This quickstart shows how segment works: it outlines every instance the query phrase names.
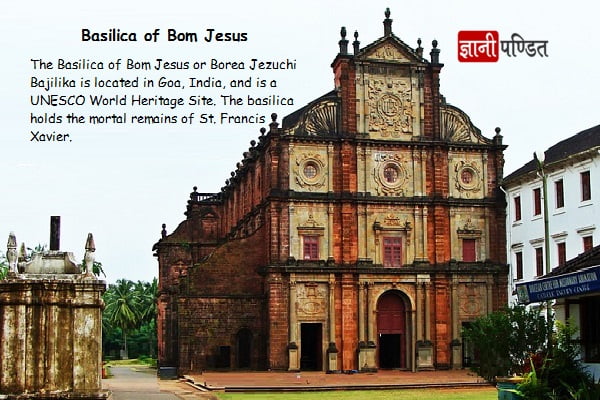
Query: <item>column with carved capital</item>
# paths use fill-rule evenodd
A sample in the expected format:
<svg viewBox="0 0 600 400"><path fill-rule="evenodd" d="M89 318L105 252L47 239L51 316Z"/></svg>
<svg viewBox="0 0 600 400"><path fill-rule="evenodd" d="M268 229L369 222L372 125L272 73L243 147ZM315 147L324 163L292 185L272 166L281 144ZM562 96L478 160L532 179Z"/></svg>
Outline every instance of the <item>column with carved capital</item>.
<svg viewBox="0 0 600 400"><path fill-rule="evenodd" d="M335 344L336 340L335 319L335 275L330 273L329 282L328 311L329 325L329 343L327 351L328 361L328 371L338 371L337 363L337 359L338 351Z"/></svg>
<svg viewBox="0 0 600 400"><path fill-rule="evenodd" d="M296 305L297 301L296 296L296 287L295 274L290 274L289 291L289 342L288 346L289 364L288 370L293 371L297 371L300 369L299 358L299 353L297 344L298 338L298 329Z"/></svg>

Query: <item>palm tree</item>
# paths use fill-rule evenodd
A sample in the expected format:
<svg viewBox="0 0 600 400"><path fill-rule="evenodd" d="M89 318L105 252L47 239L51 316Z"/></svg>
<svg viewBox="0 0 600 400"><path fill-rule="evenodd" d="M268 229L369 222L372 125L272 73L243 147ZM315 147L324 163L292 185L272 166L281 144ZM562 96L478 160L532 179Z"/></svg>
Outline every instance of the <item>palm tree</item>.
<svg viewBox="0 0 600 400"><path fill-rule="evenodd" d="M105 313L107 322L112 326L120 328L123 334L124 350L124 358L128 358L127 337L127 332L138 327L142 319L142 314L140 304L140 298L133 282L125 279L119 279L115 284L111 284L104 297L106 304Z"/></svg>

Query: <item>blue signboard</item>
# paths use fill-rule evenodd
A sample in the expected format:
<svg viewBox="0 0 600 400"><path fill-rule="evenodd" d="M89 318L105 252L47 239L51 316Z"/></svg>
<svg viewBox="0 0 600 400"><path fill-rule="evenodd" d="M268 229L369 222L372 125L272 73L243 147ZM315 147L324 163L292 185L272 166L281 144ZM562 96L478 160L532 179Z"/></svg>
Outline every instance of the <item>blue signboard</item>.
<svg viewBox="0 0 600 400"><path fill-rule="evenodd" d="M522 304L526 304L544 301L551 299L583 295L592 292L600 292L600 266L585 268L576 272L517 284L516 287L518 302Z"/></svg>

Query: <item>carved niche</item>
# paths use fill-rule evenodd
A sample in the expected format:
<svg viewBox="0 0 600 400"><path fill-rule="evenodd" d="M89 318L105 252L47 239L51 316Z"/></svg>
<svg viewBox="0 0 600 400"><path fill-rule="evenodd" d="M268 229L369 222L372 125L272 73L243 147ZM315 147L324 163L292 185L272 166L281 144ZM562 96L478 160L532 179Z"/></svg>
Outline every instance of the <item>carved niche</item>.
<svg viewBox="0 0 600 400"><path fill-rule="evenodd" d="M296 285L297 315L299 320L325 320L327 315L328 295L326 283L305 283Z"/></svg>
<svg viewBox="0 0 600 400"><path fill-rule="evenodd" d="M373 175L377 191L379 195L390 196L405 196L408 182L410 177L408 170L405 166L406 162L402 156L396 153L382 152L377 152L373 154L374 164Z"/></svg>
<svg viewBox="0 0 600 400"><path fill-rule="evenodd" d="M295 182L303 189L310 191L314 191L322 189L326 186L327 178L326 163L322 154L310 152L303 152L296 157L292 168L295 178Z"/></svg>
<svg viewBox="0 0 600 400"><path fill-rule="evenodd" d="M414 116L413 112L412 91L410 81L407 79L395 78L373 78L368 81L369 131L378 133L382 137L390 137L394 138L399 137L404 134L412 134L412 129Z"/></svg>

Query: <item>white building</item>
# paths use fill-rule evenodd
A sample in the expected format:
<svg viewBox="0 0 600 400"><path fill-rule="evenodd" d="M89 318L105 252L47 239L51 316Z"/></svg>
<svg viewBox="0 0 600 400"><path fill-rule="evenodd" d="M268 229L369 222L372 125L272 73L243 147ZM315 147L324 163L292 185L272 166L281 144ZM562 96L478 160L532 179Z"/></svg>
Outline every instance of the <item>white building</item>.
<svg viewBox="0 0 600 400"><path fill-rule="evenodd" d="M545 257L549 256L550 268L556 271L550 275L565 272L565 264L582 253L589 252L600 243L600 124L562 141L547 149L541 163L534 159L504 178L503 185L507 198L507 258L510 264L509 298L512 304L517 302L515 289L517 284L535 281L546 275ZM554 292L549 298L557 299L554 307L557 319L572 319L579 325L583 348L584 361L589 364L598 376L600 369L600 291L591 291L578 296L564 297ZM544 204L547 204L549 254L545 255ZM544 202L543 175L547 183L547 198Z"/></svg>

